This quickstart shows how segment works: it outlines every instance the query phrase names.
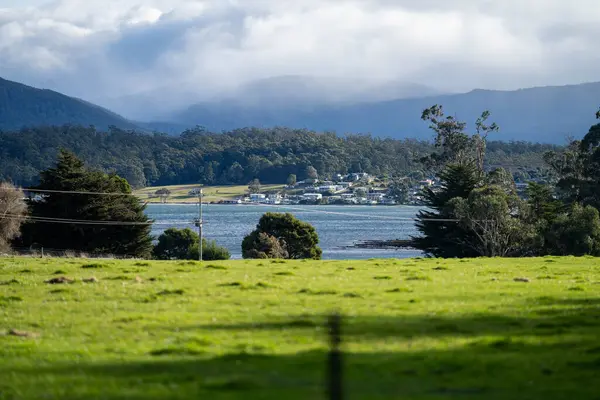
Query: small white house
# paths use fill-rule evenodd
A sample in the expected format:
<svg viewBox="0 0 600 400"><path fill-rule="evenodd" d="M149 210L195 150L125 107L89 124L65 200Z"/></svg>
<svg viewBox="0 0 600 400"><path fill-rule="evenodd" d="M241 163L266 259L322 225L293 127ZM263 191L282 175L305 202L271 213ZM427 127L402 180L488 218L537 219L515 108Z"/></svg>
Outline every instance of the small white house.
<svg viewBox="0 0 600 400"><path fill-rule="evenodd" d="M302 195L303 200L312 201L317 201L322 199L323 197L321 193L306 193Z"/></svg>
<svg viewBox="0 0 600 400"><path fill-rule="evenodd" d="M358 181L364 179L368 179L370 178L369 174L365 173L352 173L348 175L348 179L351 181Z"/></svg>
<svg viewBox="0 0 600 400"><path fill-rule="evenodd" d="M327 192L333 192L337 191L337 187L334 185L324 185L316 188L317 191L322 193Z"/></svg>
<svg viewBox="0 0 600 400"><path fill-rule="evenodd" d="M281 204L282 198L282 196L278 194L276 194L268 197L264 202L267 204L275 205L277 204Z"/></svg>
<svg viewBox="0 0 600 400"><path fill-rule="evenodd" d="M249 195L251 203L252 202L264 202L266 198L266 196L265 194L257 193L253 193Z"/></svg>

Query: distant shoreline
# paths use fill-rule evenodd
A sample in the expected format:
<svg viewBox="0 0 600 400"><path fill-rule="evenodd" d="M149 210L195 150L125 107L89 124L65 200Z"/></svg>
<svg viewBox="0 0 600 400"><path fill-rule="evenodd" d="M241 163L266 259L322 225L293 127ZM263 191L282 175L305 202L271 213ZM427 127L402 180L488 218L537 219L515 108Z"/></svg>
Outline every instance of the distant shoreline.
<svg viewBox="0 0 600 400"><path fill-rule="evenodd" d="M203 202L203 206L210 205L237 206L258 206L279 207L294 206L292 207L301 206L333 206L354 207L358 206L371 207L420 207L420 205L408 204L397 204L393 205L379 204L271 204L253 203L231 204L225 203L207 202ZM197 206L199 202L168 202L164 203L154 202L148 202L147 205L190 205Z"/></svg>
<svg viewBox="0 0 600 400"><path fill-rule="evenodd" d="M374 249L415 249L414 242L412 239L394 239L390 240L368 240L355 243L351 248Z"/></svg>

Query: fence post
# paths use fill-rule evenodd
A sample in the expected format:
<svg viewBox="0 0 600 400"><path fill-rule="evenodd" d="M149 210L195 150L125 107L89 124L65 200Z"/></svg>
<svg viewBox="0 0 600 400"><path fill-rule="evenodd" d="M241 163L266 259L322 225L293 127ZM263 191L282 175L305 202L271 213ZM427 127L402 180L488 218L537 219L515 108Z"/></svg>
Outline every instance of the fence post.
<svg viewBox="0 0 600 400"><path fill-rule="evenodd" d="M330 316L328 322L330 346L328 361L328 398L331 400L343 400L342 357L342 353L340 348L341 342L341 316L336 313Z"/></svg>

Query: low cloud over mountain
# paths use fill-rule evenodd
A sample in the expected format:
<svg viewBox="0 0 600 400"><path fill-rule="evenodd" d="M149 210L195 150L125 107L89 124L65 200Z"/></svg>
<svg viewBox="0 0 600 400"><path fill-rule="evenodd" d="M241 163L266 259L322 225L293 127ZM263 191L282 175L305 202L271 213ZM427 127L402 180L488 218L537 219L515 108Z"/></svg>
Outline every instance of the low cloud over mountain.
<svg viewBox="0 0 600 400"><path fill-rule="evenodd" d="M0 9L0 72L3 77L39 87L50 88L111 107L120 112L126 96L145 98L152 104L161 99L165 108L176 108L192 103L221 97L223 93L233 93L249 84L283 76L305 76L349 82L366 82L371 87L385 87L391 82L429 87L442 92L468 91L473 88L510 89L540 85L575 83L600 79L597 64L600 44L597 40L600 9L593 0L579 0L575 3L561 0L512 0L494 1L472 0L301 0L297 1L261 0L58 0L39 5L40 0L23 0ZM332 97L347 95L341 90Z"/></svg>

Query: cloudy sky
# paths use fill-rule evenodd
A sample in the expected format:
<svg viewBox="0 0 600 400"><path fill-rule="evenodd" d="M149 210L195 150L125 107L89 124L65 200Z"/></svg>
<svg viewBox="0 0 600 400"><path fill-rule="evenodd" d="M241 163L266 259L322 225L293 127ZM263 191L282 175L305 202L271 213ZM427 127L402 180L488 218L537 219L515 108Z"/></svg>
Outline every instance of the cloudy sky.
<svg viewBox="0 0 600 400"><path fill-rule="evenodd" d="M210 94L258 79L287 75L305 75L353 80L360 79L380 83L396 81L424 84L445 91L465 91L475 88L511 89L528 86L576 83L600 80L600 24L600 8L595 0L183 0L0 0L0 76L96 101L171 88Z"/></svg>

